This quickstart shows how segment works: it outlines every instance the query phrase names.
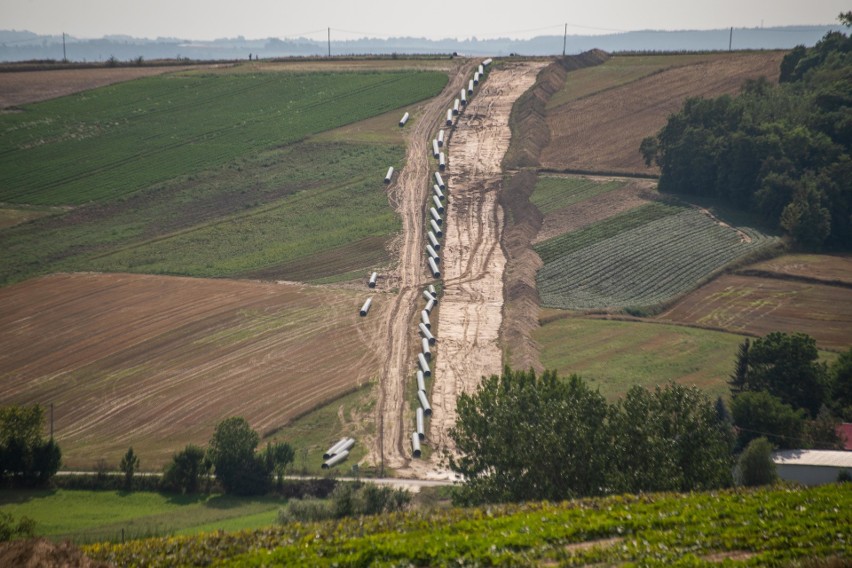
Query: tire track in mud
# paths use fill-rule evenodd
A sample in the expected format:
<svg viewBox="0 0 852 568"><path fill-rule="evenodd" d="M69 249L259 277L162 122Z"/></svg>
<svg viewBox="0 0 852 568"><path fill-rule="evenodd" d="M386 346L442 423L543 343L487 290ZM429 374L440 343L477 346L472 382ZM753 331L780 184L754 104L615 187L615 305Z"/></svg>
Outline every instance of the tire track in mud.
<svg viewBox="0 0 852 568"><path fill-rule="evenodd" d="M431 137L441 125L444 111L465 83L475 66L472 60L458 62L450 74L450 79L442 93L417 109L418 115L407 136L406 164L389 190L388 200L402 218L403 229L397 245L399 258L399 265L389 281L400 290L384 314L380 328L385 339L384 352L378 353L383 360L377 409L378 434L375 446L371 450L367 460L394 469L405 468L410 462L410 454L405 443L410 427L406 418L405 382L413 372L413 363L415 359L416 331L414 316L419 310L418 301L423 284L432 277L426 273L424 258L424 212L432 166L429 149Z"/></svg>
<svg viewBox="0 0 852 568"><path fill-rule="evenodd" d="M503 306L503 275L507 260L500 244L504 217L497 198L502 184L501 162L508 148L511 135L509 119L514 102L534 84L537 74L546 66L545 62L523 62L493 69L459 120L452 136L448 169L449 205L447 216L448 231L442 249L442 271L444 282L437 333L439 347L431 400L433 411L429 432L429 441L432 448L432 470L439 467L438 460L444 451L454 451L448 433L456 421L456 401L459 394L473 392L483 376L499 373L502 365L502 353L499 340Z"/></svg>

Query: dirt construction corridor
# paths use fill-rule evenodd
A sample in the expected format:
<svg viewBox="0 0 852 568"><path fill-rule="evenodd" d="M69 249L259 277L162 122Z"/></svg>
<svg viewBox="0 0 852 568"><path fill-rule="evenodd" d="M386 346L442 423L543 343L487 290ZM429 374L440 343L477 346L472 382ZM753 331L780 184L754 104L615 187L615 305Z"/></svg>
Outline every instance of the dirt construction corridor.
<svg viewBox="0 0 852 568"><path fill-rule="evenodd" d="M500 244L504 218L497 199L502 180L501 162L512 137L508 121L514 102L533 85L545 62L526 62L494 68L463 111L449 136L447 178L449 204L444 225L446 233L441 251L443 288L437 332L438 342L431 399L433 413L427 436L432 452L429 461L412 460L409 438L413 425L404 397L406 380L411 380L413 359L419 342L412 321L424 282L432 279L426 274L423 253L423 219L429 176L434 169L427 144L443 119L444 110L465 83L465 70L453 77L445 92L427 106L409 141L408 161L392 197L404 220L404 243L401 247L400 292L396 307L388 311L386 328L391 341L385 356L380 406L380 451L386 466L397 469L401 475L425 478L448 476L439 465L445 450L453 450L448 434L456 419L456 400L460 393L473 391L482 376L501 372L502 353L498 341L503 305L503 276L506 260Z"/></svg>

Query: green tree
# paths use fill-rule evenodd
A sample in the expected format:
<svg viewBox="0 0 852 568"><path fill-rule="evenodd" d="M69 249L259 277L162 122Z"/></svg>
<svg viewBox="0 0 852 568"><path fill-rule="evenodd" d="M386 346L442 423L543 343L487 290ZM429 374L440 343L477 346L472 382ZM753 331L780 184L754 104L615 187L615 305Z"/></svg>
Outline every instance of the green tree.
<svg viewBox="0 0 852 568"><path fill-rule="evenodd" d="M743 449L751 440L763 436L767 437L772 444L783 449L792 448L801 448L804 444L804 429L807 416L803 409L795 410L788 404L783 403L779 398L766 391L756 391L754 392L743 392L733 399L731 409L735 425L739 431L738 446Z"/></svg>
<svg viewBox="0 0 852 568"><path fill-rule="evenodd" d="M735 396L744 390L746 386L748 377L749 361L750 340L747 338L740 344L736 360L736 364L734 372L730 375L728 383L730 387L731 393Z"/></svg>
<svg viewBox="0 0 852 568"><path fill-rule="evenodd" d="M747 354L748 360L743 389L750 391L767 391L794 408L804 408L813 417L826 399L827 367L817 361L819 356L815 340L806 334L798 333L790 334L774 332L752 342ZM736 362L739 369L741 358L741 354Z"/></svg>
<svg viewBox="0 0 852 568"><path fill-rule="evenodd" d="M266 461L254 453L259 441L259 436L243 417L232 417L224 420L218 424L208 447L208 456L214 467L216 477L222 485L226 493L244 495L261 494L266 490L270 471L266 469Z"/></svg>
<svg viewBox="0 0 852 568"><path fill-rule="evenodd" d="M852 421L852 347L839 356L830 367L829 378L831 397L831 404L835 414L843 419L847 421Z"/></svg>
<svg viewBox="0 0 852 568"><path fill-rule="evenodd" d="M749 487L773 484L777 479L776 467L772 459L773 445L764 436L751 440L738 459L736 470L737 484Z"/></svg>
<svg viewBox="0 0 852 568"><path fill-rule="evenodd" d="M826 405L822 405L815 419L807 422L805 428L805 436L808 442L809 447L816 449L835 450L839 450L843 449L843 444L837 432L837 427L841 421L834 417Z"/></svg>
<svg viewBox="0 0 852 568"><path fill-rule="evenodd" d="M139 459L131 446L122 458L119 465L120 469L124 475L124 486L126 491L130 491L132 488L132 483L134 475L139 467Z"/></svg>
<svg viewBox="0 0 852 568"><path fill-rule="evenodd" d="M276 443L274 444L268 443L264 453L264 458L267 470L275 474L277 487L282 487L284 474L288 465L294 462L295 456L295 451L288 443Z"/></svg>
<svg viewBox="0 0 852 568"><path fill-rule="evenodd" d="M715 405L697 388L670 383L663 388L658 387L652 392L638 386L631 388L622 401L614 406L612 420L617 477L622 477L618 489L624 491L687 491L722 487L730 484L731 454L734 438L729 422L718 415Z"/></svg>
<svg viewBox="0 0 852 568"><path fill-rule="evenodd" d="M493 375L483 381L476 393L460 395L457 405L457 422L450 434L460 455L449 459L450 469L466 478L466 483L453 494L457 503L511 502L538 499L559 500L582 495L594 495L606 492L612 463L609 456L610 434L607 423L608 407L602 395L593 391L576 375L560 381L555 371L545 371L540 378L532 371L513 371L507 367L501 376Z"/></svg>
<svg viewBox="0 0 852 568"><path fill-rule="evenodd" d="M173 455L172 461L166 467L163 478L163 487L168 490L188 494L198 493L200 487L200 483L202 476L209 474L212 464L208 461L203 448L190 444L182 450Z"/></svg>
<svg viewBox="0 0 852 568"><path fill-rule="evenodd" d="M58 445L51 439L45 440L42 433L44 428L44 409L38 405L30 406L9 406L0 408L0 480L7 479L27 485L43 484L55 475L61 464L61 452Z"/></svg>

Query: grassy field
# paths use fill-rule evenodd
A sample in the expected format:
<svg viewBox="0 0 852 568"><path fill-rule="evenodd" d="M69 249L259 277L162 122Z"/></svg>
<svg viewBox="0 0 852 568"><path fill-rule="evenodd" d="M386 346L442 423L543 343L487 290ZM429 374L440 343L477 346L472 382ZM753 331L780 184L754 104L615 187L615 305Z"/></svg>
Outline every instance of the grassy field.
<svg viewBox="0 0 852 568"><path fill-rule="evenodd" d="M557 369L562 377L575 373L580 375L609 399L621 396L634 385L653 387L671 381L699 387L712 397L726 394L728 390L726 382L734 366L737 350L744 336L682 326L637 322L565 317L555 310L545 310L542 315L544 323L532 336L541 346L541 362L546 368Z"/></svg>
<svg viewBox="0 0 852 568"><path fill-rule="evenodd" d="M377 516L322 523L298 524L233 534L145 540L119 545L94 545L83 548L91 557L121 565L183 565L262 566L382 566L415 565L419 566L482 565L529 566L580 565L702 566L715 564L781 566L800 559L849 556L852 496L849 484L834 484L811 489L783 488L684 494L655 494L590 499L560 503L536 503Z"/></svg>
<svg viewBox="0 0 852 568"><path fill-rule="evenodd" d="M50 205L77 204L118 198L159 182L206 170L262 150L299 141L312 134L362 120L434 95L446 84L446 74L433 72L289 73L228 74L195 72L140 79L27 106L25 112L0 115L0 201Z"/></svg>
<svg viewBox="0 0 852 568"><path fill-rule="evenodd" d="M615 180L602 183L596 180L576 177L562 177L540 176L536 184L535 190L530 200L544 215L555 211L587 200L598 195L624 187L627 182L619 180Z"/></svg>
<svg viewBox="0 0 852 568"><path fill-rule="evenodd" d="M353 475L353 467L366 456L376 434L374 415L376 400L375 383L369 383L355 391L317 408L286 425L263 441L280 441L289 443L295 450L295 462L292 468L302 474L323 474ZM321 469L323 461L322 455L332 445L344 437L355 437L356 443L351 450L348 459L330 471ZM358 473L365 474L373 473L371 469L359 469Z"/></svg>
<svg viewBox="0 0 852 568"><path fill-rule="evenodd" d="M385 243L401 226L386 201L380 164L402 165L402 146L305 142L264 152L228 166L142 191L121 201L83 207L67 214L0 230L4 246L0 253L0 283L7 284L49 272L86 270L148 272L203 276L261 276L291 280L314 280L376 267L388 261ZM307 258L308 269L299 265Z"/></svg>
<svg viewBox="0 0 852 568"><path fill-rule="evenodd" d="M203 531L252 529L276 524L278 508L284 503L283 499L270 497L244 498L220 495L176 495L147 492L120 492L69 490L21 490L17 491L0 491L0 509L17 517L24 515L36 520L36 534L56 540L69 539L75 542L119 541L123 530L126 539L179 534L196 534Z"/></svg>

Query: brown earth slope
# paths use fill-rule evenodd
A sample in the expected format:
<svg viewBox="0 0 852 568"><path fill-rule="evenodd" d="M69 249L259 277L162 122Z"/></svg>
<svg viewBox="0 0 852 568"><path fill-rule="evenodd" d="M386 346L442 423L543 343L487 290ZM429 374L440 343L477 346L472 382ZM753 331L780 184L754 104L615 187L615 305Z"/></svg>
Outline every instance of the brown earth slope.
<svg viewBox="0 0 852 568"><path fill-rule="evenodd" d="M383 311L383 294L377 294L368 318L360 318L357 311L367 294L363 292L337 291L299 285L116 274L59 274L0 289L0 404L21 403L55 404L56 432L68 468L89 468L100 457L115 465L130 444L143 457L145 469L157 469L188 443L206 444L217 422L229 416L243 416L261 433L270 432L304 412L374 379L378 362L372 346Z"/></svg>
<svg viewBox="0 0 852 568"><path fill-rule="evenodd" d="M646 168L638 150L643 138L654 134L664 125L668 115L677 111L687 97L709 97L737 93L745 80L764 76L771 81L776 81L783 52L760 52L739 54L713 60L679 66L551 108L547 114L547 123L550 129L550 143L543 151L540 159L542 167L559 170L576 170L607 173L657 173L657 168ZM565 80L572 81L570 72Z"/></svg>

